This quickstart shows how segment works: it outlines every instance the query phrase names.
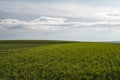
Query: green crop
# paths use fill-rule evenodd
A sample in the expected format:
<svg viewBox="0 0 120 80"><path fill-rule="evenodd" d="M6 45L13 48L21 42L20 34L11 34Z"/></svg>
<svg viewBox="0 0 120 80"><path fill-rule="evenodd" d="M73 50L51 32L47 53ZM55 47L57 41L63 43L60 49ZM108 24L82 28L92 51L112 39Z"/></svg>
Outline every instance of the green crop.
<svg viewBox="0 0 120 80"><path fill-rule="evenodd" d="M76 42L68 41L70 42L64 41L43 41L45 40L39 41L15 41L11 41L7 40L9 41L0 41L0 80L120 80L120 44L107 43L93 42Z"/></svg>

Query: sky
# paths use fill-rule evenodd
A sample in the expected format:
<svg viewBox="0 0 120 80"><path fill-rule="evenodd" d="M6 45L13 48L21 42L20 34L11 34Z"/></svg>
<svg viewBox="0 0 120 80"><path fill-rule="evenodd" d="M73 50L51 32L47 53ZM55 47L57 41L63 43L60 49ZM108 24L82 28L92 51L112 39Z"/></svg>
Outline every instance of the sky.
<svg viewBox="0 0 120 80"><path fill-rule="evenodd" d="M120 4L119 6L120 0L0 0L0 40L66 40L85 41L120 41Z"/></svg>

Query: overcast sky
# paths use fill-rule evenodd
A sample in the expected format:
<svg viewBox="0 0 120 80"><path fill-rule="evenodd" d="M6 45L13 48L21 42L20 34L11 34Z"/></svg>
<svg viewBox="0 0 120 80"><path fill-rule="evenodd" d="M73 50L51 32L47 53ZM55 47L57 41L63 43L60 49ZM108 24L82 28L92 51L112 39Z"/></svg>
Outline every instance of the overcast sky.
<svg viewBox="0 0 120 80"><path fill-rule="evenodd" d="M0 40L11 39L37 39L42 40L40 39L49 40L70 40L89 41L119 41L120 39L120 0L0 0Z"/></svg>

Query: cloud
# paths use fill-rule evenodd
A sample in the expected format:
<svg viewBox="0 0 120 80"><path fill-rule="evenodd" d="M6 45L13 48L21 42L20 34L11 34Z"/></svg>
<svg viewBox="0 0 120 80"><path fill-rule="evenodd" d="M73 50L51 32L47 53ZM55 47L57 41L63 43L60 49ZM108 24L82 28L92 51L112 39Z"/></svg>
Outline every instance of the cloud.
<svg viewBox="0 0 120 80"><path fill-rule="evenodd" d="M29 2L25 3L21 2L1 2L0 5L0 11L2 14L3 12L6 18L13 16L11 17L22 17L24 20L24 16L25 17L29 19L30 18L34 19L33 18L41 17L39 16L45 16L43 15L47 16L62 17L67 17L78 18L82 18L88 20L86 19L90 19L93 20L91 19L104 20L120 20L120 17L118 16L114 16L110 14L119 15L120 11L120 10L119 6L118 8L113 7L101 6L97 6L87 5L79 3L74 3L74 4L69 2L59 3L51 3L39 2L41 3L33 2ZM11 5L8 4L12 3L11 4Z"/></svg>
<svg viewBox="0 0 120 80"><path fill-rule="evenodd" d="M7 31L20 31L24 30L24 31L26 30L27 31L31 30L30 31L34 30L33 31L51 32L55 32L62 31L64 32L69 31L78 31L82 30L86 31L84 30L91 31L115 31L117 27L118 31L119 29L120 23L116 21L111 21L113 22L107 21L101 21L97 22L99 21L93 22L82 22L74 21L70 21L66 18L51 17L43 16L34 20L24 21L26 20L10 19L6 19L0 20L0 32Z"/></svg>
<svg viewBox="0 0 120 80"><path fill-rule="evenodd" d="M56 0L51 1L49 0L45 0L43 1L39 0L32 1L34 0L27 1L29 0L19 0L21 1L14 0L8 1L10 0L5 1L4 0L0 1L0 39L8 38L11 39L17 39L15 38L23 39L27 38L28 39L32 38L33 39L59 39L80 39L80 38L84 40L99 40L104 39L109 40L115 38L117 41L119 36L116 36L119 34L120 28L120 11L119 0L116 1L112 0L98 0L100 1L90 0L64 0L60 1Z"/></svg>
<svg viewBox="0 0 120 80"><path fill-rule="evenodd" d="M28 21L24 21L16 19L4 19L0 21L0 27L1 29L6 28L3 30L7 29L5 30L10 29L16 29L16 30L20 29L24 29L39 30L47 31L51 31L55 30L53 31L59 30L64 28L65 27L60 27L60 25L63 25L65 20L67 20L63 18L59 18L47 17L43 17L45 16L41 17L37 19Z"/></svg>

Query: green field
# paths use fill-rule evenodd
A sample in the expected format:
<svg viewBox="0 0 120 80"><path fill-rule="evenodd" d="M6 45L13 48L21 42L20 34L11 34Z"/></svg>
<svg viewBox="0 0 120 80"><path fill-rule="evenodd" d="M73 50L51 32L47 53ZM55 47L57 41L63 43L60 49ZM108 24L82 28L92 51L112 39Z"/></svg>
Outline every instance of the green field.
<svg viewBox="0 0 120 80"><path fill-rule="evenodd" d="M15 40L17 41L11 40L6 41L2 40L4 41L0 41L0 80L120 80L120 44L111 43L93 42L82 42L62 41L52 41L43 40L39 41L39 40L34 41L30 40Z"/></svg>

